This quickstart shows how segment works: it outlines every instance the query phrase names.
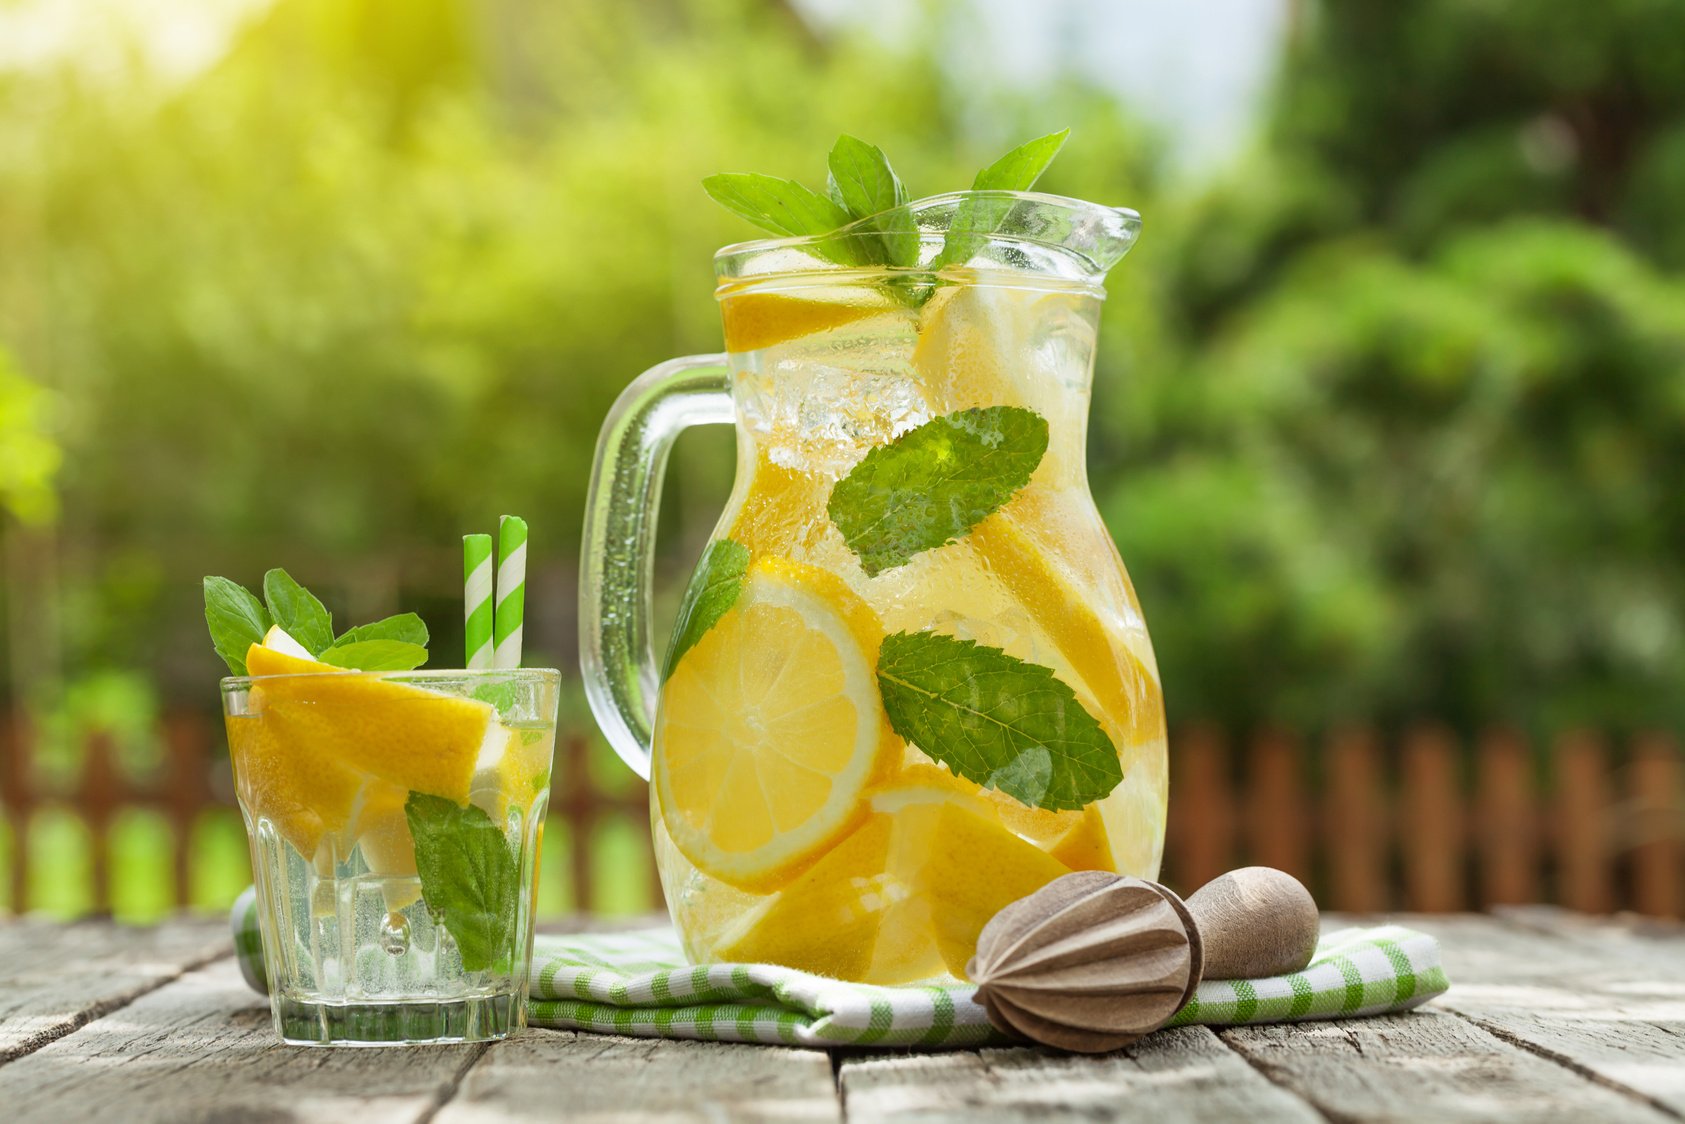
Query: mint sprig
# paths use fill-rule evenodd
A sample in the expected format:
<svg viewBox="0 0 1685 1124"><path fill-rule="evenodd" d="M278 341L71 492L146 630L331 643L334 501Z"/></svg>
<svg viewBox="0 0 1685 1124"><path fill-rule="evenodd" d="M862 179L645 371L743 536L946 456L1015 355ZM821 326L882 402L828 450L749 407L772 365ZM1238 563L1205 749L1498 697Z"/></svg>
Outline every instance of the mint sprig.
<svg viewBox="0 0 1685 1124"><path fill-rule="evenodd" d="M1070 133L1069 128L1025 142L979 172L971 186L974 191L1030 191L1062 148Z"/></svg>
<svg viewBox="0 0 1685 1124"><path fill-rule="evenodd" d="M908 202L906 189L881 148L844 133L838 139L828 156L828 189L830 198L856 218L868 217Z"/></svg>
<svg viewBox="0 0 1685 1124"><path fill-rule="evenodd" d="M270 627L277 624L319 661L343 668L373 671L412 670L427 662L428 630L415 613L399 614L370 624L354 627L335 637L330 614L321 601L282 569L273 569L264 574L264 601L231 579L209 576L203 580L207 624L215 649L235 676L248 674L245 656L252 644L261 644Z"/></svg>
<svg viewBox="0 0 1685 1124"><path fill-rule="evenodd" d="M750 561L750 549L728 538L722 538L711 543L699 563L687 587L675 625L672 643L663 670L663 682L670 677L678 662L736 602Z"/></svg>
<svg viewBox="0 0 1685 1124"><path fill-rule="evenodd" d="M880 649L876 675L884 708L894 732L932 758L973 782L998 790L1029 806L1053 810L1079 809L1109 794L1123 778L1117 748L1070 688L1048 668L1017 659L1000 650L939 633L900 633L887 636Z"/></svg>
<svg viewBox="0 0 1685 1124"><path fill-rule="evenodd" d="M1038 413L1019 407L997 406L959 411L933 419L886 444L873 448L832 490L826 510L869 577L906 563L917 553L953 542L1005 503L1028 482L1048 446L1048 424Z"/></svg>
<svg viewBox="0 0 1685 1124"><path fill-rule="evenodd" d="M919 228L906 208L908 191L881 148L846 134L839 137L828 157L827 194L816 192L796 181L753 173L722 173L703 179L703 188L713 199L763 230L786 237L820 237L856 222L862 225L849 237L815 242L814 250L826 259L847 266L881 265L911 269L920 266ZM964 199L956 209L942 248L927 268L932 272L967 261L997 231L1011 211L1011 199L980 197ZM972 183L972 192L1030 191L1069 137L1068 129L1025 142L979 172ZM894 290L912 305L922 304L933 290L928 283L898 285Z"/></svg>
<svg viewBox="0 0 1685 1124"><path fill-rule="evenodd" d="M465 971L483 971L512 957L516 902L519 895L517 856L502 830L478 806L460 806L449 799L412 791L405 802L405 815L411 833L423 899L455 941Z"/></svg>

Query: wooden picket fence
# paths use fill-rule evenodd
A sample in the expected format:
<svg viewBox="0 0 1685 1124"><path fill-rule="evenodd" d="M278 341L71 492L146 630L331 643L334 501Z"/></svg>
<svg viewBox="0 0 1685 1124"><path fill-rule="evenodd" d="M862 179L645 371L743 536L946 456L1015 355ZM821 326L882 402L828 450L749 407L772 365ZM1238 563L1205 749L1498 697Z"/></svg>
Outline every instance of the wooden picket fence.
<svg viewBox="0 0 1685 1124"><path fill-rule="evenodd" d="M1624 910L1674 918L1685 912L1685 762L1672 735L1653 733L1620 740L1580 731L1537 746L1513 731L1497 730L1468 740L1428 724L1388 738L1366 729L1339 730L1314 739L1272 730L1236 739L1206 725L1180 728L1171 739L1172 791L1164 879L1185 892L1233 866L1256 863L1287 869L1310 885L1325 908L1357 912L1401 910L1439 912L1542 900L1592 912ZM111 903L110 827L118 813L137 806L162 813L173 829L174 901L190 902L191 827L208 808L226 808L226 786L211 781L227 764L219 724L195 713L168 717L160 732L166 759L151 784L135 784L119 769L109 737L90 734L78 782L68 791L49 791L36 783L30 731L19 722L0 724L0 806L11 826L9 902L26 903L32 815L48 803L75 810L92 836L91 899L98 911ZM605 787L592 776L589 735L575 730L559 738L550 813L569 841L565 873L546 868L545 878L571 878L571 900L582 908L598 900L592 842L607 821L644 823L648 796L642 784ZM645 836L639 875L652 909L661 905Z"/></svg>
<svg viewBox="0 0 1685 1124"><path fill-rule="evenodd" d="M1190 890L1236 864L1262 864L1289 870L1312 886L1323 908L1355 912L1405 910L1437 913L1541 900L1595 913L1623 910L1674 918L1685 912L1685 771L1675 737L1655 732L1619 740L1580 730L1536 746L1513 730L1494 730L1465 741L1441 726L1422 725L1388 740L1361 728L1334 731L1312 743L1284 732L1265 731L1240 744L1209 727L1184 728L1172 741L1172 785L1166 874L1172 885Z"/></svg>

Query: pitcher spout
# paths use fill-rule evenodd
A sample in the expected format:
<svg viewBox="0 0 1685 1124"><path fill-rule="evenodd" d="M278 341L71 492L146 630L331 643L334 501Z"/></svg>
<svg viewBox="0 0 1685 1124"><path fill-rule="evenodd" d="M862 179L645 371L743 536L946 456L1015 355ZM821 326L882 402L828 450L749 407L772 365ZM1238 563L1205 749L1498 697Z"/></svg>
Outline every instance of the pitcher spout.
<svg viewBox="0 0 1685 1124"><path fill-rule="evenodd" d="M967 257L952 264L973 266L986 265L1053 273L1065 279L1098 281L1127 254L1139 236L1141 216L1132 209L1106 206L1072 198L1034 192L972 191L934 196L907 204L921 231L937 236L922 240L927 244L960 242Z"/></svg>

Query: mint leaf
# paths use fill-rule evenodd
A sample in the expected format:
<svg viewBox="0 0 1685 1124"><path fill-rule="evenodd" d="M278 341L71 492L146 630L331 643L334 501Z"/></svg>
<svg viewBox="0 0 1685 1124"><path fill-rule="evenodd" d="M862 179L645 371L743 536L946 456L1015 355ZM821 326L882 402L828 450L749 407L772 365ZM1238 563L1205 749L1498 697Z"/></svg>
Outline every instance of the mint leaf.
<svg viewBox="0 0 1685 1124"><path fill-rule="evenodd" d="M521 700L521 693L519 684L511 680L506 679L494 681L484 681L476 684L471 693L474 699L490 704L498 710L500 718L509 714L517 708Z"/></svg>
<svg viewBox="0 0 1685 1124"><path fill-rule="evenodd" d="M831 199L814 191L795 181L753 173L722 173L703 179L704 190L719 203L761 228L782 236L804 237L829 234L853 221L849 212ZM814 252L842 266L865 264L859 239L836 239L814 243Z"/></svg>
<svg viewBox="0 0 1685 1124"><path fill-rule="evenodd" d="M374 640L394 640L425 647L429 641L429 632L423 621L415 613L403 613L349 629L338 637L331 646L339 647L358 642Z"/></svg>
<svg viewBox="0 0 1685 1124"><path fill-rule="evenodd" d="M953 541L1001 506L1030 479L1048 445L1048 425L1040 415L1020 407L999 406L969 409L938 417L871 451L833 488L826 510L870 577L905 563L918 553Z"/></svg>
<svg viewBox="0 0 1685 1124"><path fill-rule="evenodd" d="M422 645L400 641L378 639L335 644L321 652L317 657L320 661L337 667L369 671L404 671L418 668L426 662L427 650Z"/></svg>
<svg viewBox="0 0 1685 1124"><path fill-rule="evenodd" d="M223 577L207 576L203 580L206 621L217 654L224 659L233 675L247 675L245 656L252 643L260 643L273 622L265 608L255 595L237 583Z"/></svg>
<svg viewBox="0 0 1685 1124"><path fill-rule="evenodd" d="M856 218L864 218L908 202L906 190L881 148L846 134L839 137L828 157L828 185L831 199Z"/></svg>
<svg viewBox="0 0 1685 1124"><path fill-rule="evenodd" d="M1094 717L1084 709L1069 686L1057 679L1050 669L1017 659L1000 650L942 634L899 632L884 639L876 668L880 694L894 732L961 776L1014 797L1025 804L1051 810L1079 809L1107 795L1123 779L1117 749Z"/></svg>
<svg viewBox="0 0 1685 1124"><path fill-rule="evenodd" d="M723 173L707 177L702 181L704 190L719 203L757 226L776 234L797 237L827 234L850 222L852 217L843 206L795 181L754 173Z"/></svg>
<svg viewBox="0 0 1685 1124"><path fill-rule="evenodd" d="M750 561L750 549L728 538L721 538L710 544L694 572L687 588L675 626L673 639L663 671L663 683L671 675L678 662L736 602Z"/></svg>
<svg viewBox="0 0 1685 1124"><path fill-rule="evenodd" d="M870 225L879 232L880 251L875 255L883 264L904 267L917 265L919 248L918 233L911 214L898 209L909 201L906 188L879 147L845 134L839 137L829 156L828 190L831 198L857 220L872 220Z"/></svg>
<svg viewBox="0 0 1685 1124"><path fill-rule="evenodd" d="M458 805L447 799L413 791L408 796L404 810L413 841L422 895L429 909L440 919L457 945L465 971L481 971L512 957L518 893L518 864L512 846L498 827L480 807Z"/></svg>
<svg viewBox="0 0 1685 1124"><path fill-rule="evenodd" d="M1024 143L978 173L972 186L973 191L1030 191L1063 146L1070 132L1068 128Z"/></svg>
<svg viewBox="0 0 1685 1124"><path fill-rule="evenodd" d="M319 660L336 666L369 671L410 670L424 665L427 659L428 629L415 613L403 613L349 629L318 655Z"/></svg>
<svg viewBox="0 0 1685 1124"><path fill-rule="evenodd" d="M276 568L265 573L263 585L265 601L273 621L315 656L334 643L331 616L320 601L282 569Z"/></svg>
<svg viewBox="0 0 1685 1124"><path fill-rule="evenodd" d="M983 196L970 196L957 206L941 251L929 267L933 270L964 263L977 253L1000 227L1015 204L1015 200ZM979 172L970 189L975 192L1005 191L1018 192L1031 190L1062 147L1069 134L1069 128L1023 143Z"/></svg>

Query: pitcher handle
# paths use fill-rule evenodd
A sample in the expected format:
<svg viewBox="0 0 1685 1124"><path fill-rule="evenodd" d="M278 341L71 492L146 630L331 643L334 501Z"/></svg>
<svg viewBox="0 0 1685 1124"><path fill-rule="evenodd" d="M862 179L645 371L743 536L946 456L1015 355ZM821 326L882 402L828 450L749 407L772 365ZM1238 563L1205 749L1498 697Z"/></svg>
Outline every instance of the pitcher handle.
<svg viewBox="0 0 1685 1124"><path fill-rule="evenodd" d="M625 388L606 417L596 448L584 523L580 577L580 661L586 695L594 715L613 748L638 775L648 780L659 679L651 621L653 549L663 478L672 444L680 432L696 424L732 424L735 416L724 354L678 357L647 370Z"/></svg>

